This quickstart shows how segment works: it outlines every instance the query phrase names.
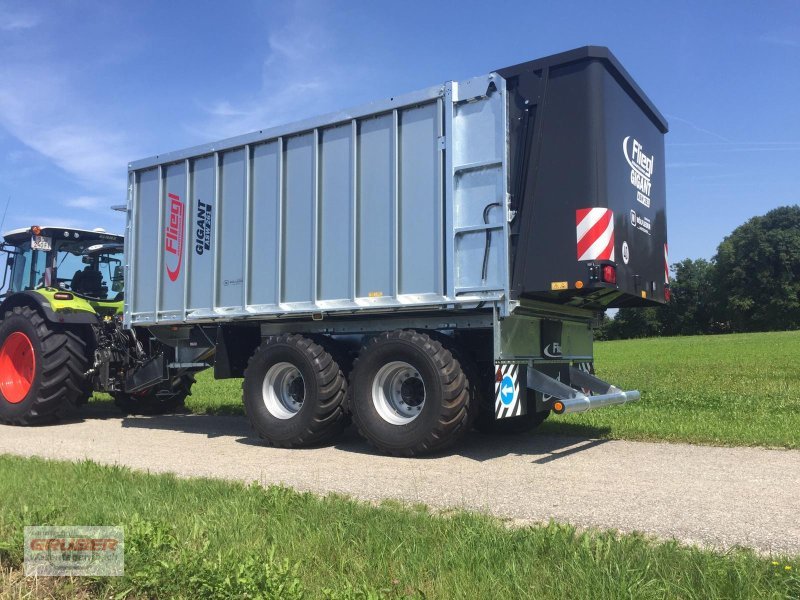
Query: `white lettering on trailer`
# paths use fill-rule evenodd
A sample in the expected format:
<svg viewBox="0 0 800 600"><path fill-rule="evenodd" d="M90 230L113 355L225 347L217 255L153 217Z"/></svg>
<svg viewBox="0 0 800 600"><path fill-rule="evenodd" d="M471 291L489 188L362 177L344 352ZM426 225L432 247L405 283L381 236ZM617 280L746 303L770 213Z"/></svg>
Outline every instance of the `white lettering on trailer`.
<svg viewBox="0 0 800 600"><path fill-rule="evenodd" d="M655 158L653 154L649 156L644 152L644 148L640 142L630 136L626 136L623 141L623 152L626 160L631 168L630 175L630 183L637 190L637 194L636 198L639 203L649 208L651 204L650 198L652 183L651 179L654 170ZM630 144L628 140L633 140Z"/></svg>
<svg viewBox="0 0 800 600"><path fill-rule="evenodd" d="M634 210L630 210L630 215L631 225L635 228L647 234L647 235L651 235L651 230L652 226L651 221L648 217L643 216L639 214Z"/></svg>

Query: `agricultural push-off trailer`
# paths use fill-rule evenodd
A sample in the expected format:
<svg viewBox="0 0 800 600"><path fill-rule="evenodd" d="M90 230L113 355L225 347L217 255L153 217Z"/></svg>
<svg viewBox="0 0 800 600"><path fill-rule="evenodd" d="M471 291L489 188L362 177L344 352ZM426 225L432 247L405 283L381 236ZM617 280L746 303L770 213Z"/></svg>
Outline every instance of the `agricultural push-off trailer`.
<svg viewBox="0 0 800 600"><path fill-rule="evenodd" d="M338 434L352 417L361 433L382 451L411 456L443 448L476 423L508 431L532 429L552 413L576 412L638 399L638 392L624 392L592 376L592 321L607 307L644 306L668 300L663 136L668 129L661 115L606 48L586 47L335 114L130 163L124 260L119 253L120 238L103 233L45 228L8 235L12 282L0 311L0 416L10 423L30 423L81 402L94 390L110 391L126 410L154 413L172 410L186 397L196 372L213 366L216 378L242 377L245 408L256 431L270 443L287 447L323 443Z"/></svg>

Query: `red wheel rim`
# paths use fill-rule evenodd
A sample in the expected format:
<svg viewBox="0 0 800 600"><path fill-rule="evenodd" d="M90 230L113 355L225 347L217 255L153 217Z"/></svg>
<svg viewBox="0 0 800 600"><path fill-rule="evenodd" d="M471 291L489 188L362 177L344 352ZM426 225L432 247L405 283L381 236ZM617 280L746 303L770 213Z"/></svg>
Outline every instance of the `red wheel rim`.
<svg viewBox="0 0 800 600"><path fill-rule="evenodd" d="M21 402L29 392L35 376L36 359L32 344L28 336L21 332L14 332L8 336L0 349L0 391L5 400L14 404Z"/></svg>

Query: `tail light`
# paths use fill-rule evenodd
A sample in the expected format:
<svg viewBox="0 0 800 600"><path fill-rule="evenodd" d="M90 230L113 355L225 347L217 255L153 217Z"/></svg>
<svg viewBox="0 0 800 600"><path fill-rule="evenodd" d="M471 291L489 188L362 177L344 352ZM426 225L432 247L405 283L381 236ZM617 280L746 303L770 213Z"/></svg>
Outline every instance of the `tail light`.
<svg viewBox="0 0 800 600"><path fill-rule="evenodd" d="M666 302L669 302L671 299L671 291L669 287L665 285L664 292L664 297Z"/></svg>
<svg viewBox="0 0 800 600"><path fill-rule="evenodd" d="M616 284L617 280L616 275L616 267L613 265L604 265L602 268L601 277L603 282L611 284Z"/></svg>

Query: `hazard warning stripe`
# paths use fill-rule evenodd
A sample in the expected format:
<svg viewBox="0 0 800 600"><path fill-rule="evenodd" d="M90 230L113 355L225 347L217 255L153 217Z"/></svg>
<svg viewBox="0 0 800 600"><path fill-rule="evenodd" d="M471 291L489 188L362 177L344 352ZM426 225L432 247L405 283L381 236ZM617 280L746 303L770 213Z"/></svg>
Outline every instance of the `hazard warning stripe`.
<svg viewBox="0 0 800 600"><path fill-rule="evenodd" d="M613 210L595 207L587 209L580 209L576 211L577 256L579 261L592 260L615 260L615 244Z"/></svg>
<svg viewBox="0 0 800 600"><path fill-rule="evenodd" d="M501 373L500 381L496 381L495 386L495 417L498 419L522 415L522 403L520 399L519 365L502 365L498 367ZM507 375L514 381L514 391L513 400L510 405L503 404L501 396L501 392L503 380Z"/></svg>
<svg viewBox="0 0 800 600"><path fill-rule="evenodd" d="M666 242L664 245L664 258L665 280L665 284L669 284L670 281L669 276L668 250L668 246Z"/></svg>

